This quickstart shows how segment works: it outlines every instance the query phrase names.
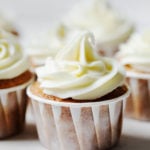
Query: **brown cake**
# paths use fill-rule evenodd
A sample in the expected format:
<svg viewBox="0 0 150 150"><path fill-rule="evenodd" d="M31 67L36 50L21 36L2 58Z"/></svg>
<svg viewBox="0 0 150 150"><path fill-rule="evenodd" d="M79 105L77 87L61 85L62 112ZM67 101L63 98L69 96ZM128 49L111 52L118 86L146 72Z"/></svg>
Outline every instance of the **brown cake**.
<svg viewBox="0 0 150 150"><path fill-rule="evenodd" d="M25 83L29 81L33 76L33 74L28 70L26 71L20 75L16 77L11 79L1 80L0 81L0 89L2 89L14 87Z"/></svg>
<svg viewBox="0 0 150 150"><path fill-rule="evenodd" d="M111 99L116 98L120 96L121 96L126 93L128 89L127 89L126 85L124 85L120 87L117 88L111 92L106 95L104 95L104 96L97 99L91 101L89 100L77 100L70 98L65 99L65 100L58 97L52 95L48 95L44 93L43 92L41 87L40 89L40 83L38 82L34 82L31 87L31 91L33 94L45 99L51 100L59 102L65 102L76 103L81 102L79 103L89 102L93 102L93 101L97 102Z"/></svg>

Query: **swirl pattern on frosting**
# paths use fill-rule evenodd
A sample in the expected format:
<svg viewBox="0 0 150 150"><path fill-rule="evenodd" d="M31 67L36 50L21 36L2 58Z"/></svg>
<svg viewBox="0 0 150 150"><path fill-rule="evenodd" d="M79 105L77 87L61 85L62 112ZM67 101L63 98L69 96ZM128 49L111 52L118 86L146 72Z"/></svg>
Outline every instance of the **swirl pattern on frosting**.
<svg viewBox="0 0 150 150"><path fill-rule="evenodd" d="M0 35L0 80L8 79L12 79L12 78L16 77L27 70L29 66L28 64L27 57L24 56L21 48L16 39L14 38L9 37L5 38L1 38L1 33Z"/></svg>
<svg viewBox="0 0 150 150"><path fill-rule="evenodd" d="M117 55L118 59L119 58L123 65L128 65L140 71L147 72L149 72L150 74L150 31L146 31L142 33L136 33L132 35L132 36L127 43L121 45L120 47L120 51Z"/></svg>
<svg viewBox="0 0 150 150"><path fill-rule="evenodd" d="M64 99L67 98L72 98L78 100L90 100L98 98L107 94L112 91L119 86L123 84L124 78L124 70L121 69L115 61L109 58L103 58L99 56L95 51L94 43L94 39L92 34L88 32L84 32L79 34L77 38L76 38L62 50L57 54L55 58L48 58L44 66L37 68L36 71L38 76L38 80L40 83L40 85L44 92L49 95L53 95Z"/></svg>

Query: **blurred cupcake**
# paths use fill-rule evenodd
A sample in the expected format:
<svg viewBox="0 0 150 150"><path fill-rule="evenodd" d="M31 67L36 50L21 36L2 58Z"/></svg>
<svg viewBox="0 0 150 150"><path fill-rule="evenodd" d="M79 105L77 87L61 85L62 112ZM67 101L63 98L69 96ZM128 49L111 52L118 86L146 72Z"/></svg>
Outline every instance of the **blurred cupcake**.
<svg viewBox="0 0 150 150"><path fill-rule="evenodd" d="M93 35L88 32L78 34L78 36L60 51L58 53L55 58L48 58L44 66L40 67L36 70L38 78L28 89L27 92L32 101L36 122L38 132L40 140L45 147L49 149L81 150L86 150L107 149L117 144L121 133L122 122L123 100L125 100L128 95L128 89L124 82L124 72L113 59L100 57L95 52Z"/></svg>
<svg viewBox="0 0 150 150"><path fill-rule="evenodd" d="M18 36L18 33L15 27L11 21L10 21L1 14L0 15L0 30L4 30L11 33L12 34L16 36Z"/></svg>
<svg viewBox="0 0 150 150"><path fill-rule="evenodd" d="M106 0L91 0L87 1L83 1L81 2L75 7L73 9L64 19L64 23L68 26L74 27L75 28L86 29L94 33L94 35L96 39L98 50L100 54L108 56L113 56L117 51L120 44L120 43L125 42L133 31L133 27L131 23L121 16L106 3Z"/></svg>
<svg viewBox="0 0 150 150"><path fill-rule="evenodd" d="M67 40L71 38L74 35L76 31L72 31L68 28L62 24L60 22L60 24L54 27L49 31L47 33L43 33L35 36L37 37L33 38L32 38L27 47L27 52L30 58L31 63L33 67L34 68L38 66L40 66L44 64L45 60L48 56L54 57L60 49L62 49Z"/></svg>
<svg viewBox="0 0 150 150"><path fill-rule="evenodd" d="M0 139L10 136L19 132L23 129L25 116L26 104L26 98L27 100L26 93L26 87L30 84L33 77L29 70L28 60L27 59L23 54L22 50L16 39L17 38L12 38L12 36L8 37L9 33L8 34L4 32L0 32Z"/></svg>
<svg viewBox="0 0 150 150"><path fill-rule="evenodd" d="M117 55L117 56L120 61L125 67L127 71L127 79L131 87L131 94L128 100L127 99L126 113L128 117L130 117L141 120L150 120L150 31L146 31L146 32L139 34L138 33L134 34L126 44L121 45L120 50L120 51Z"/></svg>

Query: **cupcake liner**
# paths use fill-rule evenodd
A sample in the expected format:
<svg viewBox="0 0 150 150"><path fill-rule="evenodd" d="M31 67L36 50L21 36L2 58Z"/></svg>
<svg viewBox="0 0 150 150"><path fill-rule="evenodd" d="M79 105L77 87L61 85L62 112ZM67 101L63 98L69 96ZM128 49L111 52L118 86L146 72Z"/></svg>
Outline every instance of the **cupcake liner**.
<svg viewBox="0 0 150 150"><path fill-rule="evenodd" d="M23 129L24 125L25 115L27 101L26 88L32 81L31 79L30 81L20 86L18 86L11 88L4 89L0 89L0 139L2 139L10 136L15 134L19 132Z"/></svg>
<svg viewBox="0 0 150 150"><path fill-rule="evenodd" d="M27 92L31 99L35 116L38 134L41 142L46 148L54 150L54 149L67 150L94 150L98 149L103 150L111 147L118 143L121 134L122 124L123 102L129 94L129 91L122 96L115 99L99 102L79 103L59 102L43 99L45 98L38 97L30 92L30 88L28 88Z"/></svg>
<svg viewBox="0 0 150 150"><path fill-rule="evenodd" d="M131 93L129 97L126 102L126 107L125 112L126 116L132 118L140 120L150 120L150 75L145 75L139 74L128 72L128 76L127 81L129 84L131 88Z"/></svg>

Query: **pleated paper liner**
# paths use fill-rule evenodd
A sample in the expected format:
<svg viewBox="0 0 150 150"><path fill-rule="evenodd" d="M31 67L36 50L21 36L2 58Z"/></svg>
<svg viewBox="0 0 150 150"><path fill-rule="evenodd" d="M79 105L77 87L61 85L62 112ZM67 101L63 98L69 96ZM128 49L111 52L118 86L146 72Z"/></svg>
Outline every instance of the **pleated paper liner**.
<svg viewBox="0 0 150 150"><path fill-rule="evenodd" d="M54 101L45 99L32 94L29 87L27 92L32 101L36 122L39 138L42 144L48 149L55 150L55 149L64 150L95 150L99 149L101 150L106 149L112 147L118 143L121 134L123 114L123 100L125 100L129 94L129 92L127 89L126 93L119 97L110 100L95 102L80 103L58 102Z"/></svg>
<svg viewBox="0 0 150 150"><path fill-rule="evenodd" d="M143 74L131 72L127 72L127 81L129 84L131 89L131 93L128 99L127 100L126 105L126 109L125 113L127 117L140 120L146 121L150 120L150 74Z"/></svg>
<svg viewBox="0 0 150 150"><path fill-rule="evenodd" d="M27 101L26 88L33 80L32 78L31 80L22 85L11 88L3 89L0 90L0 139L6 138L16 134L23 130L25 118L26 107Z"/></svg>

